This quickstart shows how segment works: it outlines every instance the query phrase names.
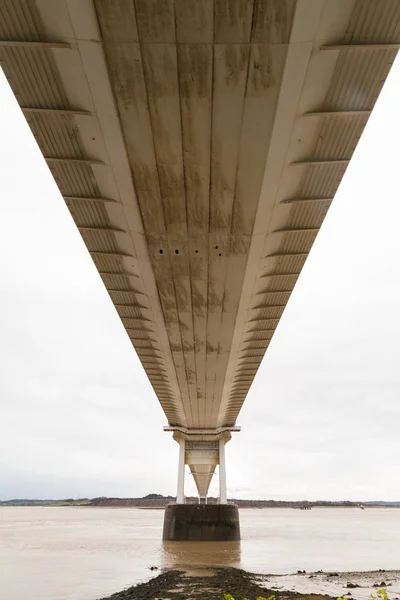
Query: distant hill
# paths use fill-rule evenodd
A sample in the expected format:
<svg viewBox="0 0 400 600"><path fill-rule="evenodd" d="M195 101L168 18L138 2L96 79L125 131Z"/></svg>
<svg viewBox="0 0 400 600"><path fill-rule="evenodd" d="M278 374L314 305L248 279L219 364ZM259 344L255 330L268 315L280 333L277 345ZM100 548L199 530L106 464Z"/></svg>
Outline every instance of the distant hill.
<svg viewBox="0 0 400 600"><path fill-rule="evenodd" d="M12 499L4 501L0 501L0 506L71 506L75 505L82 506L87 506L91 504L92 500L87 498L83 499L71 499L57 499L59 500L51 499Z"/></svg>
<svg viewBox="0 0 400 600"><path fill-rule="evenodd" d="M367 506L369 505L372 506L372 505L381 506L400 506L400 501L370 501L363 503L363 504Z"/></svg>
<svg viewBox="0 0 400 600"><path fill-rule="evenodd" d="M0 501L0 506L74 506L97 507L130 507L153 508L163 508L168 504L175 501L175 497L152 493L140 498L117 498L107 497L75 499L71 498L65 499L13 499L5 501ZM306 501L250 500L233 498L229 500L242 508L281 508L308 509L316 507L400 507L400 501L370 501L366 502L336 501ZM197 497L186 497L186 503L194 504L198 502ZM218 498L209 497L208 504L217 504Z"/></svg>

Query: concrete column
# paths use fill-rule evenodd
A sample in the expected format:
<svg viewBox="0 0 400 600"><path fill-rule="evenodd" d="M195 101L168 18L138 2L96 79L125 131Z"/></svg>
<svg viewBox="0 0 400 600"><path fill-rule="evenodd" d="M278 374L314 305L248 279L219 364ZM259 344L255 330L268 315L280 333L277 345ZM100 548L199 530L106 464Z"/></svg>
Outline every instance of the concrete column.
<svg viewBox="0 0 400 600"><path fill-rule="evenodd" d="M179 442L180 447L179 450L179 457L178 474L177 497L177 504L185 504L184 489L185 464L185 439L180 439Z"/></svg>
<svg viewBox="0 0 400 600"><path fill-rule="evenodd" d="M219 504L227 504L227 495L226 476L225 453L225 440L221 439L219 441L219 481L220 491Z"/></svg>

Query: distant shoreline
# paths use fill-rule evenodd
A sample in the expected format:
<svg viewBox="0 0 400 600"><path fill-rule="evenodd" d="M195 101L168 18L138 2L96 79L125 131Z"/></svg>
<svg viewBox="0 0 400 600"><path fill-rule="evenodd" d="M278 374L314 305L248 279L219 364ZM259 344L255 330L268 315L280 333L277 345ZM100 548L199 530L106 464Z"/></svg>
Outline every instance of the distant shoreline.
<svg viewBox="0 0 400 600"><path fill-rule="evenodd" d="M111 498L107 497L76 499L71 498L65 499L12 499L4 501L0 501L0 506L23 507L38 507L42 506L51 507L85 507L92 508L105 507L128 508L155 509L162 509L172 502L175 502L175 498L171 496L164 496L156 494L151 494L141 498ZM339 502L331 501L287 501L265 500L255 500L237 499L233 498L228 500L242 508L289 508L303 510L309 510L313 508L357 508L361 509L374 508L400 508L400 502L378 501L359 502L343 501ZM189 497L185 499L187 503L197 503L197 498L193 497ZM208 503L213 504L218 502L218 498L209 498Z"/></svg>

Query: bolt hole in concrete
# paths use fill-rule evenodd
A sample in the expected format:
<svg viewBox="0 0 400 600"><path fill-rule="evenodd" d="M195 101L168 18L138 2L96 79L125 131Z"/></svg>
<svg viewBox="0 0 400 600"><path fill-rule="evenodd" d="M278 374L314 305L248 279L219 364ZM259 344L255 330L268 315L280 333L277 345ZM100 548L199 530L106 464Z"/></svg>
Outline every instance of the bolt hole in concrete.
<svg viewBox="0 0 400 600"><path fill-rule="evenodd" d="M175 254L179 254L179 250L177 248L175 251Z"/></svg>
<svg viewBox="0 0 400 600"><path fill-rule="evenodd" d="M161 248L159 251L160 254L163 254L163 250Z"/></svg>

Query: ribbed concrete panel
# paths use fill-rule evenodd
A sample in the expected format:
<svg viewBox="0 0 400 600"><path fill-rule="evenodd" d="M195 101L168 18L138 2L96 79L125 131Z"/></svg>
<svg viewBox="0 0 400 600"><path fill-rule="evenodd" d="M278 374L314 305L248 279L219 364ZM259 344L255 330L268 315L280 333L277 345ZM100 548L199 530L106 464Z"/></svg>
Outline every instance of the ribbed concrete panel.
<svg viewBox="0 0 400 600"><path fill-rule="evenodd" d="M382 0L377 8L377 0L357 0L344 39L346 43L362 42L365 43L383 43L398 42L400 34L400 4L395 0Z"/></svg>
<svg viewBox="0 0 400 600"><path fill-rule="evenodd" d="M0 47L0 58L5 75L9 80L21 106L49 108L68 108L68 102L62 88L58 72L48 50L40 47ZM1 20L4 28L8 27L11 32L14 27L8 16L4 16L7 5L12 11L11 2L4 1L1 5ZM31 40L31 36L27 34L26 39ZM14 39L13 34L9 35Z"/></svg>
<svg viewBox="0 0 400 600"><path fill-rule="evenodd" d="M350 159L364 128L367 121L367 117L363 115L349 117L348 115L338 116L333 115L321 119L320 132L319 139L317 143L312 157L319 160L342 159Z"/></svg>
<svg viewBox="0 0 400 600"><path fill-rule="evenodd" d="M113 232L102 231L86 230L82 230L81 234L86 245L90 251L118 252L118 248Z"/></svg>
<svg viewBox="0 0 400 600"><path fill-rule="evenodd" d="M85 165L81 165L73 163L51 163L48 166L62 194L66 196L93 197L100 196L99 186L94 175L92 167Z"/></svg>
<svg viewBox="0 0 400 600"><path fill-rule="evenodd" d="M117 304L116 308L121 318L125 317L130 319L134 319L142 322L146 322L151 323L151 319L149 319L150 314L147 314L136 305L130 301L128 304Z"/></svg>
<svg viewBox="0 0 400 600"><path fill-rule="evenodd" d="M304 170L302 181L298 190L298 197L313 198L320 198L333 197L335 194L346 169L346 165L333 165L329 164L325 164L308 166L294 166L293 169Z"/></svg>
<svg viewBox="0 0 400 600"><path fill-rule="evenodd" d="M66 202L71 214L78 226L97 227L111 227L112 223L104 204L79 200L67 200Z"/></svg>
<svg viewBox="0 0 400 600"><path fill-rule="evenodd" d="M273 274L267 275L258 282L258 289L257 293L256 298L262 294L292 290L298 278L298 274L284 275L281 274L273 276Z"/></svg>
<svg viewBox="0 0 400 600"><path fill-rule="evenodd" d="M260 276L266 275L270 274L273 267L277 272L287 273L300 272L304 265L307 256L301 255L285 255L269 256L267 255L264 259L263 263L264 269Z"/></svg>
<svg viewBox="0 0 400 600"><path fill-rule="evenodd" d="M272 292L268 291L264 293L257 295L255 299L255 304L252 308L256 309L261 307L286 305L290 295L291 290L283 292Z"/></svg>
<svg viewBox="0 0 400 600"><path fill-rule="evenodd" d="M123 275L101 274L101 277L104 283L107 288L124 290L128 291L132 289L131 285L131 281L134 287L135 276L133 274Z"/></svg>
<svg viewBox="0 0 400 600"><path fill-rule="evenodd" d="M291 205L290 211L288 218L287 227L291 228L296 226L300 228L319 228L322 224L331 203L329 201L325 202L302 202L297 204L295 203Z"/></svg>
<svg viewBox="0 0 400 600"><path fill-rule="evenodd" d="M119 256L105 255L92 255L92 258L99 272L124 272L125 268L125 259Z"/></svg>
<svg viewBox="0 0 400 600"><path fill-rule="evenodd" d="M333 107L337 110L365 110L373 107L381 89L385 79L397 53L397 50L389 49L368 47L364 49L347 49L341 50L331 85L325 103L325 107Z"/></svg>
<svg viewBox="0 0 400 600"><path fill-rule="evenodd" d="M82 145L79 138L79 131L74 119L63 114L47 113L45 112L41 113L29 112L25 115L27 120L44 156L50 156L54 157L61 156L65 156L73 158L82 158L83 154Z"/></svg>
<svg viewBox="0 0 400 600"><path fill-rule="evenodd" d="M396 48L383 46L400 42L400 6L398 0L375 0L300 2L293 0L207 0L190 3L184 0L64 0L4 0L0 7L0 55L2 65L41 150L171 424L212 429L233 425L346 169L395 56ZM211 465L203 465L197 481L210 482Z"/></svg>

